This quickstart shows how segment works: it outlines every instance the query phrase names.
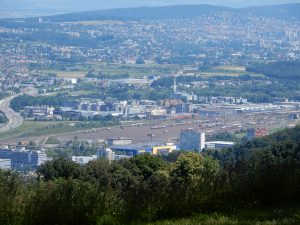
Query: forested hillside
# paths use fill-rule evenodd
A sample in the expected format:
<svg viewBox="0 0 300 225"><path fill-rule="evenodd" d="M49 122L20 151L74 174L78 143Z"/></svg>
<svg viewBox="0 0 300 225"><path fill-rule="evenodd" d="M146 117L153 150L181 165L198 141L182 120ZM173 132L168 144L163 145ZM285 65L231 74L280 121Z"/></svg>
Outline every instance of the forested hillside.
<svg viewBox="0 0 300 225"><path fill-rule="evenodd" d="M87 10L100 9L106 9L118 7L121 8L127 7L150 6L162 6L167 5L182 4L183 1L177 0L133 0L129 1L119 0L100 0L102 1L92 0L87 1L81 0L63 0L65 1L57 0L22 0L24 1L16 0L2 0L1 3L0 13L0 17L21 17L37 15L46 15L79 11ZM241 7L263 5L267 5L282 4L300 2L295 0L266 0L262 1L256 0L249 1L243 0L213 0L215 1L207 0L190 0L184 2L190 4L207 4L222 5L234 7Z"/></svg>
<svg viewBox="0 0 300 225"><path fill-rule="evenodd" d="M0 224L9 224L13 225L22 224L42 224L46 225L59 224L139 224L149 221L186 216L196 213L225 212L237 212L241 210L258 210L262 207L288 206L293 207L299 205L300 183L300 126L293 129L285 130L266 137L243 143L232 148L219 151L208 151L200 155L195 153L179 152L163 157L147 155L140 155L130 159L110 163L104 160L93 161L84 166L80 166L67 159L58 159L46 163L37 171L38 179L33 178L25 181L18 173L10 171L0 171ZM300 218L294 217L291 224L299 224Z"/></svg>
<svg viewBox="0 0 300 225"><path fill-rule="evenodd" d="M270 6L261 6L245 8L234 8L204 4L196 5L179 5L171 6L149 7L123 8L118 9L100 10L84 12L69 13L44 17L45 21L54 22L79 21L98 20L158 20L182 18L191 18L204 15L210 15L216 13L227 12L233 12L245 15L250 14L260 16L271 17L279 19L299 21L300 17L298 13L300 9L300 4L290 4ZM30 18L25 21L37 21L37 18Z"/></svg>

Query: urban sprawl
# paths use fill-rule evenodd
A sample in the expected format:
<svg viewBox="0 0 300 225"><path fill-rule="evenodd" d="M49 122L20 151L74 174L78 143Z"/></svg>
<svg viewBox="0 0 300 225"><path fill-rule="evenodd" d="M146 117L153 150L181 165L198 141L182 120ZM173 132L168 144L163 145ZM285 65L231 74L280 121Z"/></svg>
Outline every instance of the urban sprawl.
<svg viewBox="0 0 300 225"><path fill-rule="evenodd" d="M300 59L300 26L299 22L225 12L183 19L124 21L111 20L99 21L53 22L41 17L30 23L20 19L14 22L0 21L0 27L0 117L1 121L0 134L0 168L20 170L24 172L35 171L44 161L63 156L82 164L98 158L106 158L110 160L118 160L146 153L157 155L180 150L201 152L205 149L230 148L238 141L261 137L283 128L293 127L299 122L300 104L300 88L296 81L283 81L250 69L258 63L273 63L279 61L296 61ZM287 91L283 89L282 85L287 85Z"/></svg>

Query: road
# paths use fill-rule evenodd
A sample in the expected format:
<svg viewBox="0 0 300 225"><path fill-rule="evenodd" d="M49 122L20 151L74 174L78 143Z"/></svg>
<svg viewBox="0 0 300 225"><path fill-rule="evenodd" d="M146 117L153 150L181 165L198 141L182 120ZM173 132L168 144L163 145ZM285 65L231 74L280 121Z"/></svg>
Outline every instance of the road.
<svg viewBox="0 0 300 225"><path fill-rule="evenodd" d="M4 126L0 128L0 133L2 133L18 127L22 125L23 121L22 117L12 109L10 108L10 104L11 100L15 98L15 97L19 95L14 95L10 96L1 100L0 103L0 110L4 113L8 120L8 121Z"/></svg>

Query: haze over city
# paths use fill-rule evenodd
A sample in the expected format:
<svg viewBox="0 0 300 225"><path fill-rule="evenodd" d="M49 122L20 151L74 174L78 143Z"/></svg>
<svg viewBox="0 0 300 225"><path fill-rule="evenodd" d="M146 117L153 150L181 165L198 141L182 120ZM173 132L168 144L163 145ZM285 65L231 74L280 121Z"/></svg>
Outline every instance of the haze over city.
<svg viewBox="0 0 300 225"><path fill-rule="evenodd" d="M234 7L244 7L258 5L274 5L279 4L298 3L300 0L268 0L264 1L258 0L251 1L245 0L132 0L128 1L118 0L63 0L64 1L58 0L1 0L0 18L9 17L25 17L47 15L65 13L81 11L101 9L119 8L130 7L153 6L175 5L194 4L208 4L225 6Z"/></svg>

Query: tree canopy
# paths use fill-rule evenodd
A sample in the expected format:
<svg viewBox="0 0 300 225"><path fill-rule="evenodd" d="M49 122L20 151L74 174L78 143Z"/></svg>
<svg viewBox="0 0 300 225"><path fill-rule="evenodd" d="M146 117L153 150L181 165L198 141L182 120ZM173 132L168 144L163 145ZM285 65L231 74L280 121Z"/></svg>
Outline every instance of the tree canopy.
<svg viewBox="0 0 300 225"><path fill-rule="evenodd" d="M39 179L30 179L25 181L19 173L11 171L0 171L0 224L25 224L134 224L147 221L152 221L163 218L185 216L198 212L225 211L229 209L235 210L280 205L292 205L299 204L300 184L300 126L291 129L287 129L265 137L243 142L231 148L219 150L207 150L200 155L192 152L176 152L166 156L154 156L147 154L139 155L129 159L113 162L102 159L92 161L85 165L81 166L69 160L59 158L44 164L37 171Z"/></svg>

